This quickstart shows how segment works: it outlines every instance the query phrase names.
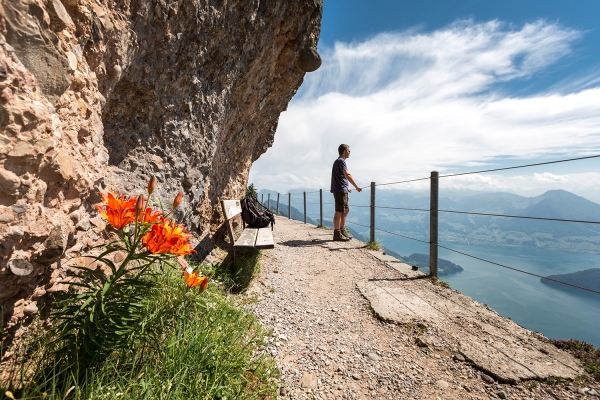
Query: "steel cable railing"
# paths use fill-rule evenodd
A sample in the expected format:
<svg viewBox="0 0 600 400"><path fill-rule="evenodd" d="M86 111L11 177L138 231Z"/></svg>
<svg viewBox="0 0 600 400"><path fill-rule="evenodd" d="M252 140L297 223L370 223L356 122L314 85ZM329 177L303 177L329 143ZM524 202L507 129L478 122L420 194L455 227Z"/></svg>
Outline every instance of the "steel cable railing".
<svg viewBox="0 0 600 400"><path fill-rule="evenodd" d="M479 257L468 254L445 246L438 244L435 245L440 248L441 248L466 256L498 266L533 276L569 286L579 289L595 293L600 295L600 291L590 289L576 285L546 277L533 273L512 267L499 263ZM430 242L411 237L394 232L392 232L376 228L377 231L408 239L426 244L431 244ZM356 225L363 226L368 228L370 227L347 221L349 223Z"/></svg>
<svg viewBox="0 0 600 400"><path fill-rule="evenodd" d="M554 218L544 217L522 216L516 215L496 214L490 213L472 212L453 210L449 210L439 209L436 211L441 212L474 215L500 217L513 218L520 219L543 220L547 221L570 222L577 223L596 224L600 224L600 221L579 220ZM383 206L375 206L375 208L401 210L415 211L430 212L430 209L414 208L393 207ZM370 206L351 205L349 206L358 207L369 208Z"/></svg>
<svg viewBox="0 0 600 400"><path fill-rule="evenodd" d="M475 259L515 271L582 290L599 294L598 291L546 277L469 254L440 245L437 241L438 212L506 218L589 224L598 225L600 221L593 221L581 219L569 219L488 213L470 211L448 210L438 208L437 190L439 178L444 178L508 170L582 160L600 158L600 155L587 156L507 167L452 174L440 175L433 171L430 177L420 178L380 184L372 182L370 186L366 186L360 189L371 187L371 205L362 205L350 204L349 207L370 208L371 212L371 222L369 226L355 222L346 221L350 224L370 229L370 241L375 241L375 231L393 235L430 245L430 272L437 277L437 250L433 249L442 248ZM430 196L432 203L430 208L420 208L379 206L375 205L375 187L413 182L431 179L432 185L432 195ZM430 242L375 227L375 212L378 208L383 209L426 212L430 212ZM307 205L314 205L319 204L320 208L319 218L321 226L324 220L323 211L323 205L331 205L335 203L324 203L322 197L323 189L316 191L297 193L287 193L289 199L296 195L302 195L304 199L304 222L308 216L316 216L312 211L309 215L306 210ZM306 194L320 193L319 203L306 202ZM291 204L287 203L288 210L291 210ZM290 217L290 211L287 216Z"/></svg>

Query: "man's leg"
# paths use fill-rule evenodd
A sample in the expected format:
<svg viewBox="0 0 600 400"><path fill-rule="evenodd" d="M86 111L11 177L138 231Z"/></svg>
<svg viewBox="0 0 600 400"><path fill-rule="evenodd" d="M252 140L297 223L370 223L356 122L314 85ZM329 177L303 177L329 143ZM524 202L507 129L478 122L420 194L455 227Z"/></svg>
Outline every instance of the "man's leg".
<svg viewBox="0 0 600 400"><path fill-rule="evenodd" d="M344 211L346 212L340 213L340 221L339 228L337 229L342 229L342 231L345 227L345 225L348 213L349 213L349 210Z"/></svg>
<svg viewBox="0 0 600 400"><path fill-rule="evenodd" d="M341 219L340 230L340 234L346 238L347 239L351 239L351 236L346 232L345 227L346 219L349 212L349 210L346 210L343 214Z"/></svg>
<svg viewBox="0 0 600 400"><path fill-rule="evenodd" d="M345 211L343 194L339 193L334 193L335 205L335 212L333 220L334 224L334 230L333 241L347 241L348 239L344 237L341 233L340 227L345 223Z"/></svg>
<svg viewBox="0 0 600 400"><path fill-rule="evenodd" d="M340 227L342 223L342 217L344 214L344 213L336 211L334 215L333 223L334 225L334 229L336 230L340 229ZM344 218L344 224L345 222L345 216Z"/></svg>

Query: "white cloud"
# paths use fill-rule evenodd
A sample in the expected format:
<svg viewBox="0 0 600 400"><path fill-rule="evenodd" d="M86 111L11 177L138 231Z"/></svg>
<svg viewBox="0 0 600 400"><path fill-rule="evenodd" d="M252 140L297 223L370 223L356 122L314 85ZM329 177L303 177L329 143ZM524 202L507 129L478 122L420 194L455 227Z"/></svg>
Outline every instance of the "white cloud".
<svg viewBox="0 0 600 400"><path fill-rule="evenodd" d="M534 180L541 183L558 183L567 182L567 178L565 176L557 175L550 173L546 172L544 173L534 173L533 176Z"/></svg>
<svg viewBox="0 0 600 400"><path fill-rule="evenodd" d="M517 79L525 80L570 53L572 44L581 36L579 32L542 21L524 25L519 29L508 29L498 21L479 24L463 21L431 33L384 33L362 43L336 43L333 49L323 51L323 67L307 76L304 85L280 120L273 147L253 165L250 178L259 188L269 188L284 192L291 188L328 188L332 163L337 156L337 146L341 143L351 144L352 154L347 164L360 185L367 185L370 181L387 182L428 176L430 170L451 171L492 162L499 158L526 159L586 155L600 152L600 88L587 85L585 89L570 93L563 90L521 98L509 96L493 89L496 84ZM486 178L503 190L526 190L529 184L532 189L560 184L567 191L566 181L558 182L544 173L523 179L495 179L485 175L464 177L464 183L486 186ZM584 179L576 184L589 185Z"/></svg>

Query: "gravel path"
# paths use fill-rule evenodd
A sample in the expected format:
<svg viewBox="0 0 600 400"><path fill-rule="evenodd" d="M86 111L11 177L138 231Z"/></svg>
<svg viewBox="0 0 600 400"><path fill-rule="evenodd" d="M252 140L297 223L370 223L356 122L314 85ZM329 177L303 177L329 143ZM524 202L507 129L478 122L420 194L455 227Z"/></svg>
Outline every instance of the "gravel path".
<svg viewBox="0 0 600 400"><path fill-rule="evenodd" d="M278 218L274 229L275 249L263 251L260 277L254 282L243 297L256 297L256 302L243 301L273 333L267 351L275 357L282 376L281 397L293 399L499 399L555 399L596 398L593 393L600 392L599 386L579 387L526 382L515 385L497 383L448 351L431 350L417 346L415 340L423 331L417 326L399 326L386 323L375 318L369 304L356 288L356 283L367 278L392 279L401 275L362 249L364 243L354 240L344 243L331 241L332 231L319 228L283 218Z"/></svg>

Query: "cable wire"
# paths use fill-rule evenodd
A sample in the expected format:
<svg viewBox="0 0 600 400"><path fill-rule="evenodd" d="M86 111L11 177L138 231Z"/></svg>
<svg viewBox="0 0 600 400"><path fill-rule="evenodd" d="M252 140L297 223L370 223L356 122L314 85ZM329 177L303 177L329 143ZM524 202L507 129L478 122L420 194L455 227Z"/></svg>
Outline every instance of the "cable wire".
<svg viewBox="0 0 600 400"><path fill-rule="evenodd" d="M429 209L410 208L395 207L379 206L375 206L375 208L390 209L401 210L420 211L425 211L429 212L431 210ZM440 211L442 210L437 210Z"/></svg>
<svg viewBox="0 0 600 400"><path fill-rule="evenodd" d="M469 257L499 266L505 268L519 272L554 282L573 287L579 289L595 293L600 295L600 291L598 291L591 289L572 284L546 277L533 273L522 270L502 264L488 260L475 256L456 250L447 247L439 244L437 244L438 247Z"/></svg>
<svg viewBox="0 0 600 400"><path fill-rule="evenodd" d="M375 228L375 230L393 235L416 241L427 244L430 244L430 242L414 238L400 234L392 232L391 232L377 228Z"/></svg>
<svg viewBox="0 0 600 400"><path fill-rule="evenodd" d="M574 161L587 159L598 158L600 157L600 155L592 155L594 156L589 156L573 158L569 159L558 160L546 162L530 164L508 167L477 171L471 172L467 172L454 174L440 175L439 178L446 177L450 177L481 173L493 172L498 171L522 168L536 166L552 164L559 163Z"/></svg>
<svg viewBox="0 0 600 400"><path fill-rule="evenodd" d="M450 210L438 209L438 212L456 213L461 214L477 215L486 216L501 217L522 219L543 220L549 221L568 222L582 223L593 224L600 224L600 221L576 220L542 217L523 216L513 215L497 214L487 213L473 212ZM375 206L375 208L389 209L400 210L421 211L428 212L432 210L428 209L410 208L395 207ZM369 207L367 206L355 206L356 207Z"/></svg>
<svg viewBox="0 0 600 400"><path fill-rule="evenodd" d="M346 222L352 224L359 226L367 228L371 228L368 226L362 225L354 222L348 221Z"/></svg>
<svg viewBox="0 0 600 400"><path fill-rule="evenodd" d="M459 176L466 175L483 173L515 169L530 167L535 166L546 165L566 162L582 160L596 158L600 158L600 155L594 155L592 156L588 156L572 158L538 163L529 164L507 167L484 170L468 172L453 174L439 175L439 178ZM380 184L376 184L375 186L384 186L389 185L406 183L420 181L424 180L431 179L431 177L423 177L425 178L420 178ZM370 187L370 185L360 188L363 189Z"/></svg>
<svg viewBox="0 0 600 400"><path fill-rule="evenodd" d="M498 214L483 213L473 212L469 212L449 210L438 210L439 212L443 212L463 214L467 214L487 216L491 216L513 218L523 219L544 220L551 221L568 222L572 222L592 224L600 224L600 221L573 220L562 219L554 218L536 217L526 216L521 216Z"/></svg>
<svg viewBox="0 0 600 400"><path fill-rule="evenodd" d="M407 183L412 182L420 181L428 179L430 179L430 177L424 177L426 178L422 178L407 180L402 181L385 183L381 184L377 184L374 186L385 186L395 184ZM362 189L367 188L371 187L369 186L371 185L360 188Z"/></svg>

